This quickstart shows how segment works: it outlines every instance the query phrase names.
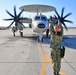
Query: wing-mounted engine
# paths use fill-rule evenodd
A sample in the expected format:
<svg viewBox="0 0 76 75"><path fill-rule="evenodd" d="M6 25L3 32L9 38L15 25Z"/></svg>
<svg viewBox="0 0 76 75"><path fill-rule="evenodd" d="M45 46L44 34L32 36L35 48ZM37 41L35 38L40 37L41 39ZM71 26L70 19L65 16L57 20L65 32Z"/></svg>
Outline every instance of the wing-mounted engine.
<svg viewBox="0 0 76 75"><path fill-rule="evenodd" d="M12 23L6 28L10 28L13 24L14 22L15 24L16 28L18 25L22 25L20 26L25 27L21 21L19 21L24 19L25 18L21 17L21 15L23 11L22 9L21 11L17 16L16 7L15 5L14 7L14 15L13 15L7 10L6 9L7 14L8 14L12 17L8 19L3 19L6 21L12 21Z"/></svg>
<svg viewBox="0 0 76 75"><path fill-rule="evenodd" d="M12 17L8 19L3 19L6 21L12 21L11 24L6 28L10 28L15 22L15 27L12 28L14 29L12 29L15 37L15 33L18 29L20 31L20 35L23 36L22 33L23 35L22 31L24 27L25 29L25 27L21 21L21 20L28 19L26 18L21 17L21 15L24 10L21 10L19 14L17 14L16 10L16 6L14 6L14 15L13 15L7 10L6 9L7 14L8 14Z"/></svg>
<svg viewBox="0 0 76 75"><path fill-rule="evenodd" d="M61 15L61 17L55 9L55 12L58 17L58 21L59 19L61 23L65 28L67 31L67 27L65 23L65 22L72 23L74 23L72 21L68 20L65 19L73 13L68 13L67 15L63 16L64 12L64 8L62 8Z"/></svg>

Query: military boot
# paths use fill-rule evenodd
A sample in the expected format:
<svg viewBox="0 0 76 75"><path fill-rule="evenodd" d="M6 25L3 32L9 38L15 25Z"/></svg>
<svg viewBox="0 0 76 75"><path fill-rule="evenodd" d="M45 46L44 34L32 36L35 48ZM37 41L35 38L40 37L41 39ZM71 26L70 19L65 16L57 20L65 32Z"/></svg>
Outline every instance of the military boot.
<svg viewBox="0 0 76 75"><path fill-rule="evenodd" d="M57 74L55 75L60 75L57 71Z"/></svg>
<svg viewBox="0 0 76 75"><path fill-rule="evenodd" d="M57 75L55 71L54 74L55 75Z"/></svg>

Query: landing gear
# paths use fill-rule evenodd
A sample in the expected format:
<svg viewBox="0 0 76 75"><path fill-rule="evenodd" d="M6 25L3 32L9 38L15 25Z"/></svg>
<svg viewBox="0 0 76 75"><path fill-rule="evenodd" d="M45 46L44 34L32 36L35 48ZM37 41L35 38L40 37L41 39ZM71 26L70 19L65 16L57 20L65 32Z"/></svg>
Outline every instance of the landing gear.
<svg viewBox="0 0 76 75"><path fill-rule="evenodd" d="M39 41L37 42L43 42L43 32L39 32L39 36L37 40Z"/></svg>
<svg viewBox="0 0 76 75"><path fill-rule="evenodd" d="M32 26L33 25L29 24L29 28L32 28Z"/></svg>
<svg viewBox="0 0 76 75"><path fill-rule="evenodd" d="M37 41L39 42L43 42L43 38L39 39L38 37Z"/></svg>
<svg viewBox="0 0 76 75"><path fill-rule="evenodd" d="M39 43L39 38L37 40Z"/></svg>

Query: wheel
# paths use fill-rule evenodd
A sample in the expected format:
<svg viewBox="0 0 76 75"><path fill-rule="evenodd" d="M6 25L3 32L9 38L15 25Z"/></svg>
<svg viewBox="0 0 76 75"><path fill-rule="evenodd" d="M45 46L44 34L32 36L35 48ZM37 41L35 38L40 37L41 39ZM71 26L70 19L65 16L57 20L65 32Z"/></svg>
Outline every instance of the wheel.
<svg viewBox="0 0 76 75"><path fill-rule="evenodd" d="M32 26L33 25L29 24L29 28L32 28Z"/></svg>
<svg viewBox="0 0 76 75"><path fill-rule="evenodd" d="M39 38L37 40L39 43Z"/></svg>
<svg viewBox="0 0 76 75"><path fill-rule="evenodd" d="M43 37L40 41L39 37L37 40L39 42L43 42Z"/></svg>
<svg viewBox="0 0 76 75"><path fill-rule="evenodd" d="M41 42L43 42L43 38L42 37Z"/></svg>

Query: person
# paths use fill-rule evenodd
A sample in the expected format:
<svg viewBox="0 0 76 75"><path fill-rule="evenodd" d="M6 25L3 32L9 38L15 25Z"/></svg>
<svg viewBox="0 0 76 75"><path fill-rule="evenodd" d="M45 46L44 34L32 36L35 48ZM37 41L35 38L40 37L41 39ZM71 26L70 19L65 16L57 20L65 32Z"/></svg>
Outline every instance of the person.
<svg viewBox="0 0 76 75"><path fill-rule="evenodd" d="M13 33L13 36L15 36L16 29L13 25L12 29Z"/></svg>
<svg viewBox="0 0 76 75"><path fill-rule="evenodd" d="M53 34L54 36L54 29L53 28L56 24L57 26L58 21L56 15L52 16L50 16L50 25L49 29L50 35L50 48L51 46L51 41Z"/></svg>
<svg viewBox="0 0 76 75"><path fill-rule="evenodd" d="M56 24L54 20L53 22L52 20L50 30L51 39L50 43L51 41L50 45L51 51L51 57L53 64L53 71L54 75L59 75L59 73L61 66L61 61L62 57L61 59L61 52L60 54L61 50L62 38L63 32L63 28L62 28L60 20L58 20L58 24Z"/></svg>
<svg viewBox="0 0 76 75"><path fill-rule="evenodd" d="M49 33L49 29L47 29L46 33L46 37L48 37Z"/></svg>
<svg viewBox="0 0 76 75"><path fill-rule="evenodd" d="M21 26L19 26L19 32L21 36L22 38L23 36L23 27Z"/></svg>

